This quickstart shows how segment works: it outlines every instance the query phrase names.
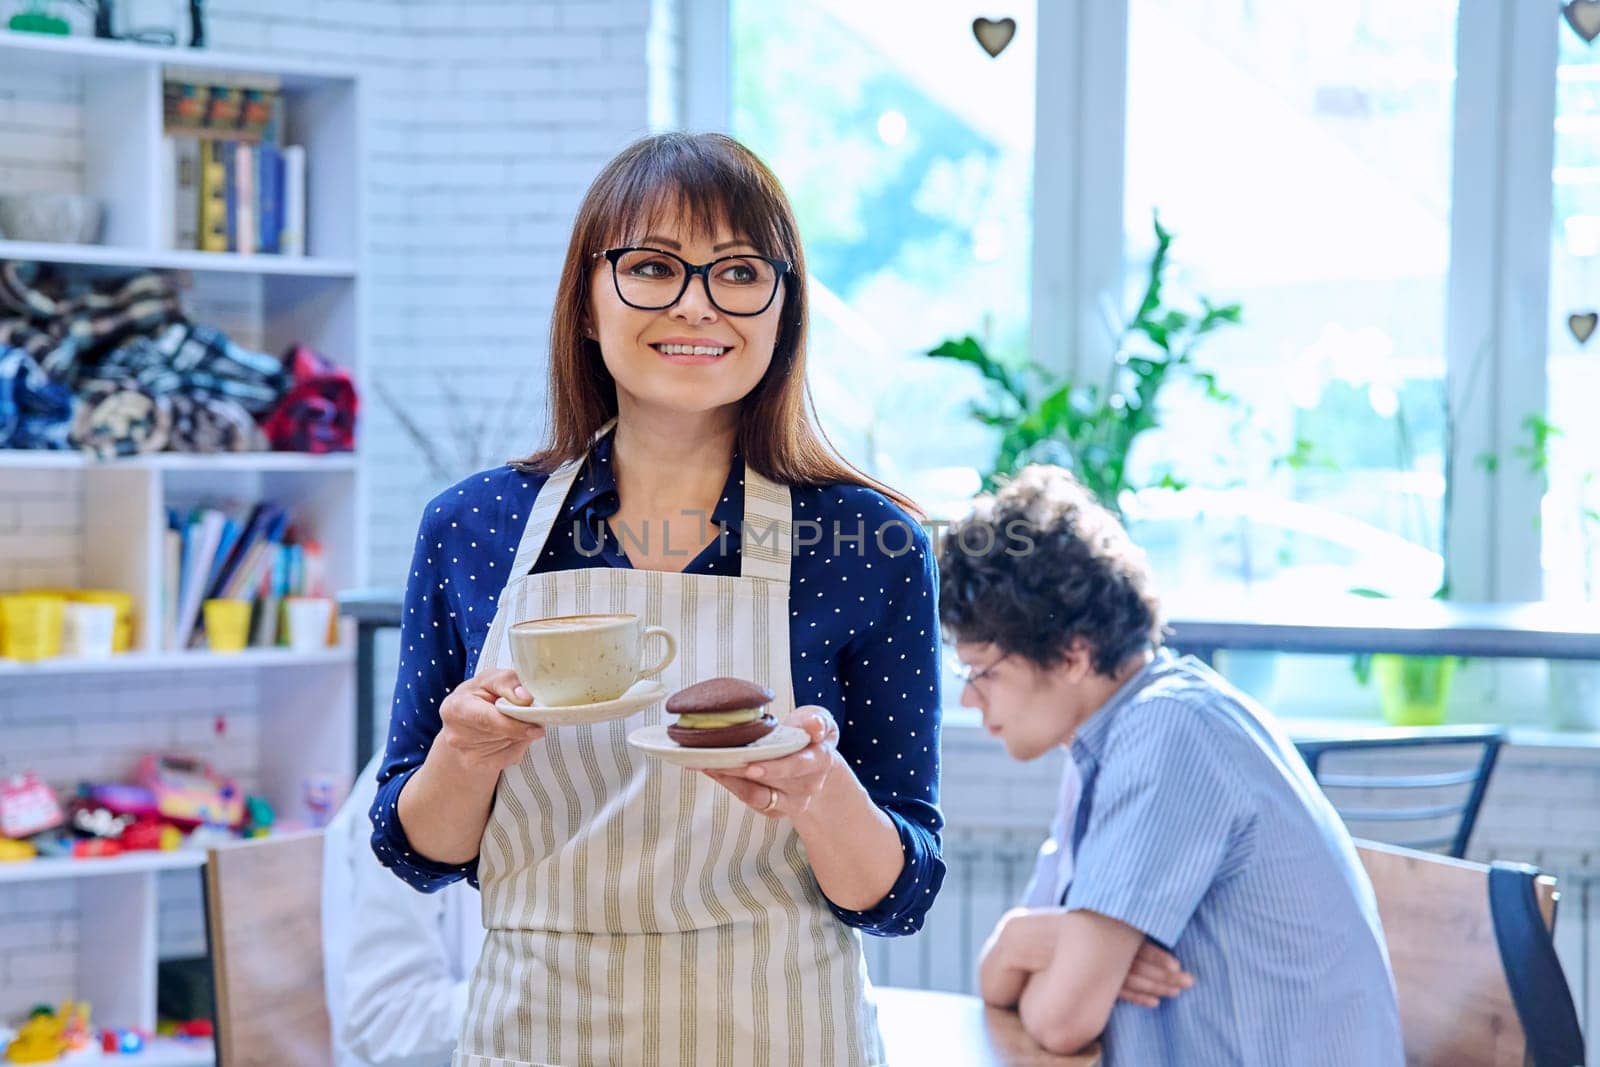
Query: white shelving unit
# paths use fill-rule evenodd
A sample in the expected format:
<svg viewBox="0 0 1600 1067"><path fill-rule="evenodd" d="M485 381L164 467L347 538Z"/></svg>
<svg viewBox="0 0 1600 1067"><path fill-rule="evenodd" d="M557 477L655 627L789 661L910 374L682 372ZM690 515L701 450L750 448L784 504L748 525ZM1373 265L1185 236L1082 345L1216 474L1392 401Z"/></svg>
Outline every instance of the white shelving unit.
<svg viewBox="0 0 1600 1067"><path fill-rule="evenodd" d="M0 661L0 679L92 674L101 675L154 671L223 671L346 665L352 661L355 652L349 646L342 645L315 652L295 652L285 649L252 648L240 652L220 654L200 651L122 654L106 659L82 659L66 657L30 662Z"/></svg>
<svg viewBox="0 0 1600 1067"><path fill-rule="evenodd" d="M82 183L76 191L97 196L107 211L102 245L56 245L0 240L0 259L27 260L98 273L117 268L173 270L201 277L205 295L222 293L230 318L220 326L246 345L274 353L302 341L351 371L360 387L363 378L360 257L361 84L355 71L314 64L272 62L214 53L0 31L0 69L57 85L75 79L81 90ZM350 633L336 647L308 655L266 648L225 655L162 648L163 534L166 508L219 499L270 499L288 508L296 524L323 545L328 592L365 585L364 488L359 457L284 454L156 455L102 462L74 454L0 451L0 499L47 491L77 498L81 520L74 545L83 587L118 589L133 596L137 621L134 651L106 660L0 661L0 700L12 679L91 679L110 688L134 671L157 675L192 690L229 671L257 672L258 686L257 780L248 784L282 812L297 811L305 775L353 763L354 658ZM285 143L305 146L307 156L306 257L209 253L172 249L172 193L163 170L163 83L169 69L182 76L264 74L277 76L287 105ZM95 1025L155 1027L158 880L164 871L201 867L204 854L180 851L81 861L55 859L0 865L0 900L26 883L70 882L78 900L78 994L93 1003ZM209 1043L161 1042L123 1063L189 1065L214 1062ZM25 508L18 511L24 535L30 522Z"/></svg>

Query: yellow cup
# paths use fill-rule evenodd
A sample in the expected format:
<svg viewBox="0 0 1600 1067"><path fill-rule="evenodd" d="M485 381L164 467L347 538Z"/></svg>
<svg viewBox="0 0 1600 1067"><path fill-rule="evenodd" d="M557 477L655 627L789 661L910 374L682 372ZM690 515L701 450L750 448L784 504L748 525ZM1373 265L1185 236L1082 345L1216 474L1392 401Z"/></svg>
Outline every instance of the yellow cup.
<svg viewBox="0 0 1600 1067"><path fill-rule="evenodd" d="M38 660L59 656L61 652L66 599L62 596L31 593L0 596L0 657L17 660Z"/></svg>
<svg viewBox="0 0 1600 1067"><path fill-rule="evenodd" d="M205 630L208 647L214 652L237 652L247 648L252 603L248 600L217 598L204 601L203 612Z"/></svg>

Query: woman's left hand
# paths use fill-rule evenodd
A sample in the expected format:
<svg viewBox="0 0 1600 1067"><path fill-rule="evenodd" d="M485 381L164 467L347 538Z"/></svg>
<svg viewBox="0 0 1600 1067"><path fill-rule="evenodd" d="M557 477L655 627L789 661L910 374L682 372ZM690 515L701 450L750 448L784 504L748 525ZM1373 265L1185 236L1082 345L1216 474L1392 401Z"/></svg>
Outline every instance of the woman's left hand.
<svg viewBox="0 0 1600 1067"><path fill-rule="evenodd" d="M742 768L727 770L708 770L701 772L716 781L749 807L768 817L793 817L806 811L812 800L823 788L837 761L838 726L831 713L818 705L799 706L784 720L784 724L806 730L812 742L799 752L772 760L754 762Z"/></svg>

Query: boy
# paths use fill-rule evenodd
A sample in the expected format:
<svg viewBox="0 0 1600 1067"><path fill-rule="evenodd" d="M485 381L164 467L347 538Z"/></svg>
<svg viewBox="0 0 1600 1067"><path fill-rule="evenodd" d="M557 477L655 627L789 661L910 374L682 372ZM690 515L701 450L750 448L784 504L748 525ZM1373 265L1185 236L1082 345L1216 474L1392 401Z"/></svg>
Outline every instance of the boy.
<svg viewBox="0 0 1600 1067"><path fill-rule="evenodd" d="M1145 557L1114 518L1064 469L1032 465L948 532L940 552L940 617L965 672L962 704L981 710L985 727L1020 761L1068 745L1078 780L1056 822L1062 836L1043 851L1070 866L1070 880L1053 878L1045 861L1034 886L1066 884L1050 905L1014 909L997 925L980 962L980 990L990 1005L1018 1009L1026 1031L1051 1051L1071 1052L1101 1037L1107 1064L1401 1064L1403 1056L1395 993L1373 893L1347 831L1272 716L1200 663L1161 649L1162 613ZM1162 970L1162 949L1175 956L1183 971Z"/></svg>

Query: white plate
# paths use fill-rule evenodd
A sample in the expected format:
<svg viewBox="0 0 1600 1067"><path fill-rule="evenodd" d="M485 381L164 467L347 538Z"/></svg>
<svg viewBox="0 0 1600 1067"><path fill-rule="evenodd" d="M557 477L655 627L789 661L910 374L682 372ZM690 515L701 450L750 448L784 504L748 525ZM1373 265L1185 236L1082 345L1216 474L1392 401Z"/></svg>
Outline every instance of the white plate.
<svg viewBox="0 0 1600 1067"><path fill-rule="evenodd" d="M626 738L631 746L647 754L689 769L727 769L744 766L750 763L778 758L800 751L810 743L810 735L800 728L781 725L765 736L748 745L733 747L688 747L680 745L668 736L666 723L638 728Z"/></svg>
<svg viewBox="0 0 1600 1067"><path fill-rule="evenodd" d="M613 700L584 705L564 706L518 705L501 698L495 702L496 710L521 721L549 727L594 724L624 718L661 700L666 696L666 686L658 679L641 679L620 697Z"/></svg>

